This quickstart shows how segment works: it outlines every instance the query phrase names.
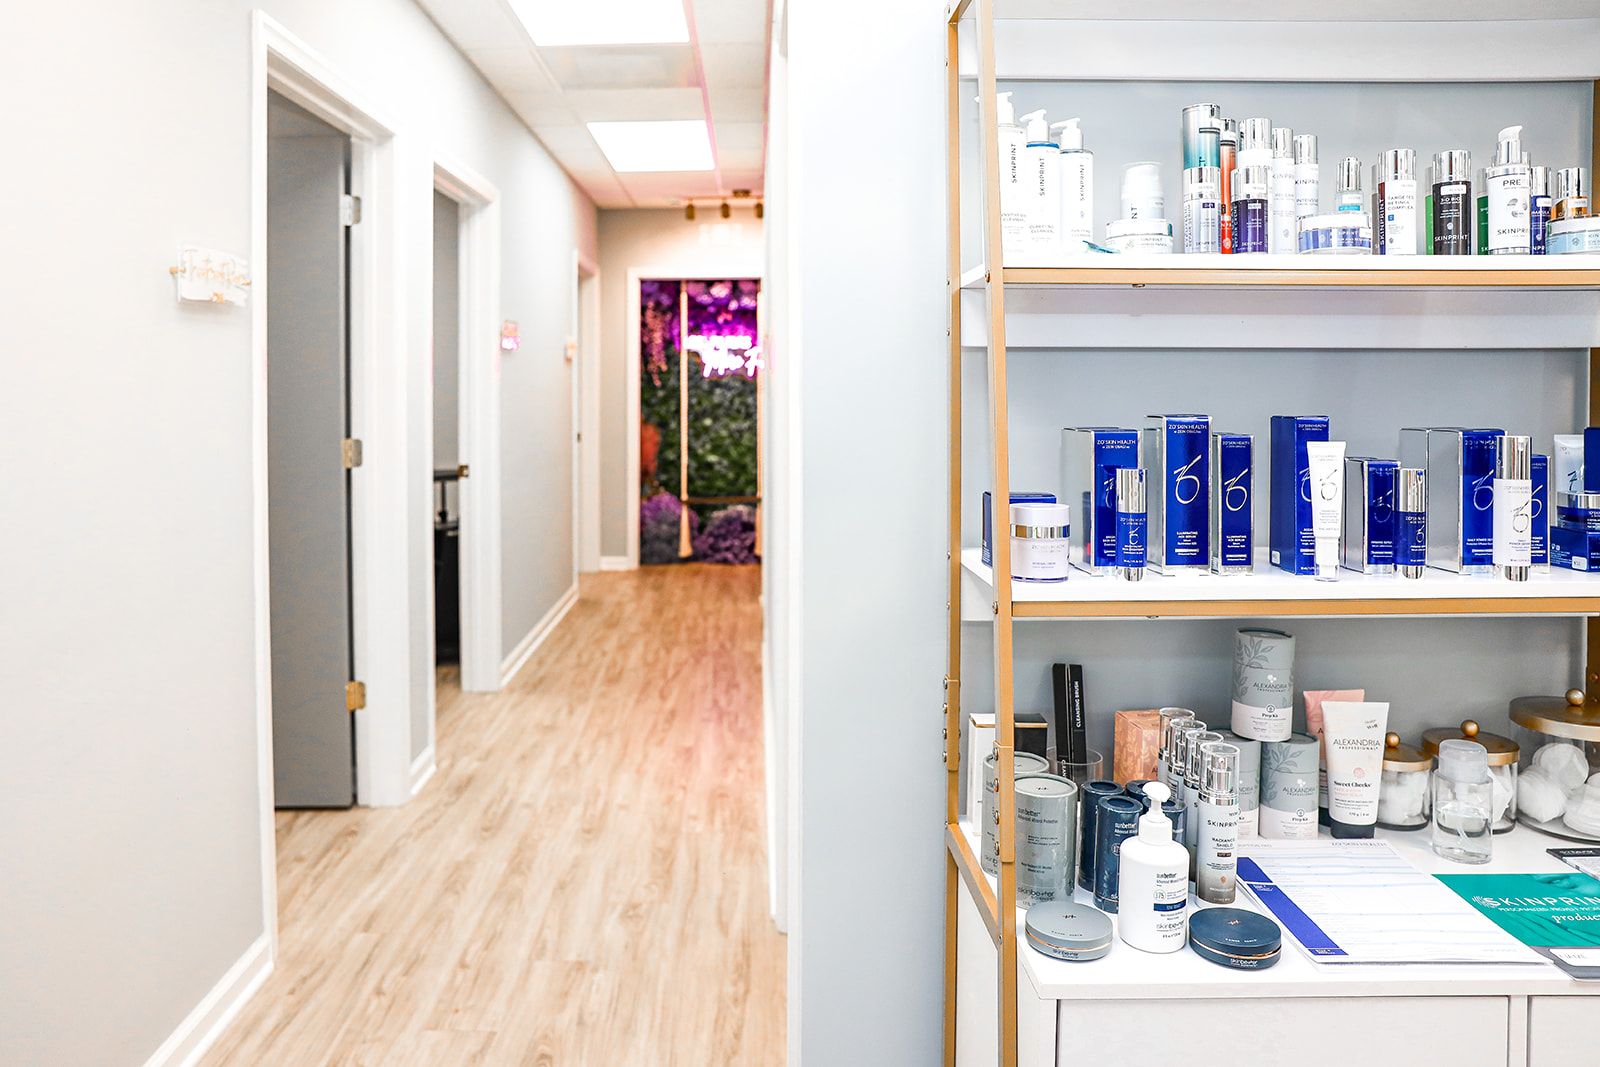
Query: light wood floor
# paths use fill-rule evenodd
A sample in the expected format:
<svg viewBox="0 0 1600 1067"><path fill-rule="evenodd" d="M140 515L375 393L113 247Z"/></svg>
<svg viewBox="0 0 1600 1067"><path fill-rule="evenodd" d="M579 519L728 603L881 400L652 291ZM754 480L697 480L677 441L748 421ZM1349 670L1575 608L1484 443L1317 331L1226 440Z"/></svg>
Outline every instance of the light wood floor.
<svg viewBox="0 0 1600 1067"><path fill-rule="evenodd" d="M409 805L396 809L278 813L280 952L276 970L203 1062L233 1065L361 1064L442 1067L459 1064L668 1065L781 1064L784 1056L784 944L767 915L761 761L758 569L692 565L584 577L580 602L502 694L461 694L451 681L440 689L438 773Z"/></svg>

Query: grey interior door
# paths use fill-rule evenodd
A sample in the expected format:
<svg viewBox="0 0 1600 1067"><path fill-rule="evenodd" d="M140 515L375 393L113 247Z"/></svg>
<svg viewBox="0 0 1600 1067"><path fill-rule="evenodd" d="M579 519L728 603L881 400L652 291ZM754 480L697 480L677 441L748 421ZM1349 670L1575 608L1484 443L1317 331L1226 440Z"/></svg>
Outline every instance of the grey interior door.
<svg viewBox="0 0 1600 1067"><path fill-rule="evenodd" d="M352 714L347 710L346 684L353 677L351 649L349 475L343 459L343 440L348 434L347 231L340 214L348 183L349 138L275 95L269 108L268 203L269 516L273 741L276 800L278 807L348 807L354 802Z"/></svg>

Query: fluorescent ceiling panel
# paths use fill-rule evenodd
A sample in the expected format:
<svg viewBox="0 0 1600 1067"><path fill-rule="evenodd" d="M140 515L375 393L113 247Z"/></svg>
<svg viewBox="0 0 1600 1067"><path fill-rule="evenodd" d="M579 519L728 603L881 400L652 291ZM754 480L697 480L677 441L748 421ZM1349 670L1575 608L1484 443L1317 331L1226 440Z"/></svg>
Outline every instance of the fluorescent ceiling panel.
<svg viewBox="0 0 1600 1067"><path fill-rule="evenodd" d="M543 47L600 45L683 43L690 39L681 0L512 0L511 7L537 46Z"/></svg>
<svg viewBox="0 0 1600 1067"><path fill-rule="evenodd" d="M587 127L616 173L688 172L712 170L714 166L708 132L704 120L588 122Z"/></svg>

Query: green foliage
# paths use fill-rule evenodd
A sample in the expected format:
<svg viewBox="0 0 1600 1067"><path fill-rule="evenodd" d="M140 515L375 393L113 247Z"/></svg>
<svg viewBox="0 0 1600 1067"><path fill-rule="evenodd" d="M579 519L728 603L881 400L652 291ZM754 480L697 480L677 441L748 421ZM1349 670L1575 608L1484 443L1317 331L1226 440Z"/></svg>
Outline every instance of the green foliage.
<svg viewBox="0 0 1600 1067"><path fill-rule="evenodd" d="M718 380L700 377L697 360L692 360L689 387L689 495L698 497L719 496L749 496L757 493L757 382L738 373Z"/></svg>
<svg viewBox="0 0 1600 1067"><path fill-rule="evenodd" d="M659 388L654 384L648 372L641 373L641 423L653 425L661 432L655 483L640 486L641 496L649 496L659 488L676 494L678 489L679 443L678 367L679 353L675 342L664 345L666 368L662 373Z"/></svg>

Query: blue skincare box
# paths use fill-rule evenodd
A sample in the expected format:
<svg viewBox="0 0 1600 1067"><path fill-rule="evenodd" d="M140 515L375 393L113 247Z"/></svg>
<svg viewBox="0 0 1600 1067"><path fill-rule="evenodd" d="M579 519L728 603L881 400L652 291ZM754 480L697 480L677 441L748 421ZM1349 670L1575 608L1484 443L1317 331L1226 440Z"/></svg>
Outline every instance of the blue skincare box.
<svg viewBox="0 0 1600 1067"><path fill-rule="evenodd" d="M1248 434L1219 432L1211 434L1212 495L1210 513L1210 562L1212 571L1219 574L1252 573L1254 557L1253 520L1253 437Z"/></svg>
<svg viewBox="0 0 1600 1067"><path fill-rule="evenodd" d="M1534 453L1531 457L1532 519L1531 539L1532 543L1531 562L1533 566L1549 566L1549 529L1550 507L1549 484L1549 456Z"/></svg>
<svg viewBox="0 0 1600 1067"><path fill-rule="evenodd" d="M1600 494L1556 492L1556 504L1557 526L1567 529L1600 532Z"/></svg>
<svg viewBox="0 0 1600 1067"><path fill-rule="evenodd" d="M1330 424L1327 416L1276 415L1271 419L1269 529L1270 563L1292 574L1315 574L1314 542L1309 485L1309 465L1306 448L1308 442L1329 440Z"/></svg>
<svg viewBox="0 0 1600 1067"><path fill-rule="evenodd" d="M1586 529L1578 529L1559 524L1550 529L1550 557L1552 565L1580 571L1591 571L1600 570L1600 532Z"/></svg>
<svg viewBox="0 0 1600 1067"><path fill-rule="evenodd" d="M1428 566L1464 574L1493 574L1493 481L1497 441L1504 431L1493 428L1433 427L1401 429L1401 463L1405 466L1421 466L1426 470Z"/></svg>
<svg viewBox="0 0 1600 1067"><path fill-rule="evenodd" d="M1367 457L1346 457L1345 466L1342 563L1345 568L1365 574L1394 574L1396 570L1396 496L1399 465L1397 461Z"/></svg>
<svg viewBox="0 0 1600 1067"><path fill-rule="evenodd" d="M992 566L992 532L993 528L992 507L992 493L986 490L982 495L982 528L981 557L983 565ZM1054 493L1022 491L1015 491L1009 494L1011 504L1026 503L1041 503L1052 504L1057 502ZM1008 526L1010 513L1008 508L1005 519Z"/></svg>
<svg viewBox="0 0 1600 1067"><path fill-rule="evenodd" d="M1148 415L1149 422L1143 432L1143 451L1153 484L1149 490L1148 527L1148 564L1162 574L1210 569L1210 418L1202 414Z"/></svg>
<svg viewBox="0 0 1600 1067"><path fill-rule="evenodd" d="M1588 427L1583 432L1583 490L1587 493L1600 492L1600 427ZM1591 457L1595 460L1591 464Z"/></svg>
<svg viewBox="0 0 1600 1067"><path fill-rule="evenodd" d="M1117 566L1117 537L1115 483L1115 469L1140 467L1140 436L1136 430L1111 427L1068 427L1062 431L1062 502L1073 509L1074 524L1081 542L1081 551L1072 553L1073 565L1090 574L1100 575Z"/></svg>

